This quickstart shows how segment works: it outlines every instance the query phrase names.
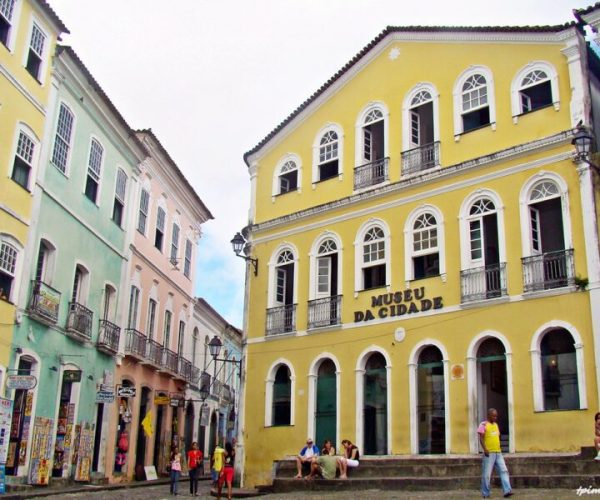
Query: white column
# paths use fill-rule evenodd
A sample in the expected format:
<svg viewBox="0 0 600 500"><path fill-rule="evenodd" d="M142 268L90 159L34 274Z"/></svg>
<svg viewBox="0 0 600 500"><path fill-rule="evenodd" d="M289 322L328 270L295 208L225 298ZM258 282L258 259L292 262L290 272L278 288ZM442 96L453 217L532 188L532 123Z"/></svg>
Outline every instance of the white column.
<svg viewBox="0 0 600 500"><path fill-rule="evenodd" d="M308 410L307 421L308 425L307 426L308 430L307 435L311 437L316 440L316 430L315 419L316 407L317 379L317 375L313 373L308 375L308 399L307 404Z"/></svg>
<svg viewBox="0 0 600 500"><path fill-rule="evenodd" d="M410 436L411 454L419 454L418 443L418 429L417 400L417 393L418 389L417 384L417 363L408 363L409 373L409 398L410 420Z"/></svg>

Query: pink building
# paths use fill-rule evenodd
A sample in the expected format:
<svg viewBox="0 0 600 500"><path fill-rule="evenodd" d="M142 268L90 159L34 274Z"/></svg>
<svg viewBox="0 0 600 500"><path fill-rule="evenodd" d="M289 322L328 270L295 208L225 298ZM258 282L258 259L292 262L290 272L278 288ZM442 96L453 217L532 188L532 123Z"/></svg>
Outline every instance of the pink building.
<svg viewBox="0 0 600 500"><path fill-rule="evenodd" d="M143 479L143 466L154 465L159 474L164 473L171 446L183 443L184 404L186 387L200 377L200 371L192 362L192 321L194 309L193 287L195 272L195 252L201 234L200 225L213 217L151 130L141 130L136 134L148 151L149 157L142 163L135 204L132 209L137 212L131 219L131 258L121 288L124 333L121 337L120 358L117 363L114 382L117 387L116 404L111 406L109 431L106 444L106 475L114 482L135 477Z"/></svg>

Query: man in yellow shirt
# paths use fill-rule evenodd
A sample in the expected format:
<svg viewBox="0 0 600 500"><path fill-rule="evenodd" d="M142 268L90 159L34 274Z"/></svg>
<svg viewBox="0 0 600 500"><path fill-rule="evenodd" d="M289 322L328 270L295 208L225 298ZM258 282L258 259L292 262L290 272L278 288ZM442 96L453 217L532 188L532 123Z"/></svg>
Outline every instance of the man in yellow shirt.
<svg viewBox="0 0 600 500"><path fill-rule="evenodd" d="M221 471L223 467L224 463L224 457L225 451L222 447L220 441L214 450L211 462L212 462L212 480L214 485L217 485Z"/></svg>
<svg viewBox="0 0 600 500"><path fill-rule="evenodd" d="M501 451L500 442L500 432L497 422L498 416L496 408L489 408L487 415L487 420L482 422L478 427L479 441L483 450L482 473L481 491L483 498L489 498L490 494L490 484L492 471L495 467L501 481L504 497L507 498L513 495L510 483L508 471Z"/></svg>

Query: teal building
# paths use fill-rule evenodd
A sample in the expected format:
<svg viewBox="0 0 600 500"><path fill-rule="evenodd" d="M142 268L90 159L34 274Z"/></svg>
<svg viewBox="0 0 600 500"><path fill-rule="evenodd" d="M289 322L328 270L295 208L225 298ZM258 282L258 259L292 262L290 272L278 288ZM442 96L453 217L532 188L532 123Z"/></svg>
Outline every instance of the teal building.
<svg viewBox="0 0 600 500"><path fill-rule="evenodd" d="M147 155L144 148L118 111L71 48L59 46L54 62L50 104L44 135L37 181L33 193L34 214L28 246L25 251L26 267L20 295L12 349L11 374L35 375L37 386L14 388L6 395L14 400L12 426L6 471L12 481L46 484L56 478L71 478L85 482L95 475L104 476L107 458L105 454L110 414L114 411L114 374L125 317L119 307L129 263L129 251L135 224L133 203L138 197L139 166Z"/></svg>

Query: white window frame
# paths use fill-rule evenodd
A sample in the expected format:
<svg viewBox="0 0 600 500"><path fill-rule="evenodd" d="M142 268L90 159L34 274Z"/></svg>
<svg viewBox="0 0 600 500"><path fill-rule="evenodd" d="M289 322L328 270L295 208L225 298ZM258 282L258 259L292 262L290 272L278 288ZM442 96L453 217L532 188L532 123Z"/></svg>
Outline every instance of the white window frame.
<svg viewBox="0 0 600 500"><path fill-rule="evenodd" d="M274 202L277 196L281 194L285 194L293 192L293 191L282 193L280 189L280 181L281 169L289 162L294 162L297 169L297 189L295 190L298 194L301 193L302 179L302 163L300 157L293 153L286 153L277 163L273 172L272 195L272 202Z"/></svg>
<svg viewBox="0 0 600 500"><path fill-rule="evenodd" d="M184 260L183 273L186 278L191 279L192 275L193 250L193 245L192 241L188 238L185 239Z"/></svg>
<svg viewBox="0 0 600 500"><path fill-rule="evenodd" d="M27 65L34 25L45 37L45 42L42 50L42 54L37 54L41 57L41 62L39 70L39 76L36 80L42 87L46 81L46 75L48 68L50 45L54 45L53 40L47 29L44 28L44 24L36 15L32 13L27 33L27 43L23 51L23 55L22 64L25 69ZM29 74L26 68L25 71Z"/></svg>
<svg viewBox="0 0 600 500"><path fill-rule="evenodd" d="M381 101L374 101L367 103L359 113L355 125L355 168L370 162L363 160L364 139L363 128L365 125L365 121L370 112L376 109L382 113L384 125L384 158L389 157L390 156L389 151L389 128L390 114L387 105Z"/></svg>
<svg viewBox="0 0 600 500"><path fill-rule="evenodd" d="M176 217L172 222L171 229L171 241L169 253L169 258L172 265L177 265L179 261L178 255L179 247L179 242L181 234L181 226L179 221Z"/></svg>
<svg viewBox="0 0 600 500"><path fill-rule="evenodd" d="M162 344L164 348L170 349L172 341L172 330L174 315L170 307L166 307L164 312L163 319ZM168 317L169 321L166 321Z"/></svg>
<svg viewBox="0 0 600 500"><path fill-rule="evenodd" d="M102 307L100 313L100 319L104 319L115 323L116 321L117 304L118 290L115 284L105 280L103 290L103 294ZM108 311L106 311L106 307L108 304Z"/></svg>
<svg viewBox="0 0 600 500"><path fill-rule="evenodd" d="M405 221L404 231L405 251L405 279L407 289L410 285L409 282L415 279L414 272L413 257L415 256L428 254L433 252L428 251L416 253L414 251L414 242L413 235L414 225L418 217L426 213L430 213L435 217L437 224L437 251L439 258L439 272L443 282L446 281L445 235L445 222L442 212L436 206L427 203L412 210Z"/></svg>
<svg viewBox="0 0 600 500"><path fill-rule="evenodd" d="M517 72L511 83L511 107L513 123L518 123L520 115L524 114L521 101L520 94L523 79L531 72L537 70L544 71L548 77L551 86L552 100L553 106L556 111L560 111L560 99L558 79L558 73L553 65L545 61L531 61Z"/></svg>
<svg viewBox="0 0 600 500"><path fill-rule="evenodd" d="M144 185L140 191L140 196L138 205L138 209L137 226L136 228L139 233L146 237L148 231L150 212L150 202L151 198L150 191ZM147 204L145 212L143 209L143 205L144 193L148 194L147 195ZM142 213L145 217L143 230L141 230L140 225L141 217Z"/></svg>
<svg viewBox="0 0 600 500"><path fill-rule="evenodd" d="M488 67L481 65L475 65L467 68L460 74L455 82L453 90L453 101L454 131L455 141L460 141L460 135L464 133L463 124L463 102L462 104L463 86L468 78L477 74L481 74L486 80L489 111L490 123L492 130L496 130L496 115L495 92L495 85L492 71Z"/></svg>
<svg viewBox="0 0 600 500"><path fill-rule="evenodd" d="M267 376L265 382L265 416L264 427L272 427L272 415L273 394L275 378L276 373L280 366L283 365L287 366L290 372L290 421L289 426L293 426L295 423L295 405L296 383L296 377L293 365L291 362L284 358L279 358L272 364L267 372Z"/></svg>
<svg viewBox="0 0 600 500"><path fill-rule="evenodd" d="M547 180L555 183L558 188L561 200L563 231L563 236L565 249L573 248L571 220L570 213L570 205L568 193L568 186L564 179L556 173L547 171L540 171L528 179L522 187L519 198L520 210L521 231L522 253L522 257L529 257L539 254L539 252L535 252L532 247L530 215L530 198L533 188L539 183Z"/></svg>
<svg viewBox="0 0 600 500"><path fill-rule="evenodd" d="M573 338L575 350L577 369L579 401L579 409L587 409L588 405L587 400L587 388L585 374L584 345L580 334L576 328L571 324L560 320L552 320L543 325L534 332L531 343L530 348L532 367L532 384L534 407L534 411L539 412L547 411L544 406L543 380L541 358L541 343L545 335L550 332L557 329L563 329L569 332ZM566 411L577 411L575 410L563 410Z"/></svg>
<svg viewBox="0 0 600 500"><path fill-rule="evenodd" d="M383 231L384 235L384 246L385 256L381 263L385 263L386 269L386 281L385 286L390 292L391 282L391 253L390 232L389 227L384 220L377 218L371 218L363 223L358 230L354 243L355 251L355 271L354 296L357 297L359 292L364 291L363 268L363 253L364 239L368 231L372 228L376 226L380 227Z"/></svg>
<svg viewBox="0 0 600 500"><path fill-rule="evenodd" d="M102 178L104 170L104 164L106 156L106 149L100 139L96 135L91 135L90 137L88 150L86 160L86 167L83 186L83 194L89 201L99 206L101 197L102 187ZM97 142L102 149L102 153L99 172L98 174L93 170L90 164L92 149L92 145L94 141ZM95 175L98 175L97 184L98 184L96 196L96 200L94 201L88 198L86 194L85 194L88 176L90 176L90 170ZM96 180L93 175L92 179Z"/></svg>
<svg viewBox="0 0 600 500"><path fill-rule="evenodd" d="M141 312L141 307L140 307L142 292L139 283L133 283L133 282L129 284L127 306L127 316L126 329L132 328L137 330L139 327L139 319ZM137 293L137 300L135 308L135 314L132 318L132 306L133 304L131 299L132 295L132 289L136 287Z"/></svg>
<svg viewBox="0 0 600 500"><path fill-rule="evenodd" d="M271 255L268 265L268 280L269 285L268 290L268 308L278 307L279 305L276 300L277 292L276 273L279 266L278 261L280 255L285 251L290 251L293 257L294 273L293 305L297 303L298 278L299 254L296 246L287 242L282 242Z"/></svg>
<svg viewBox="0 0 600 500"><path fill-rule="evenodd" d="M118 166L117 166L116 170L115 183L115 198L113 201L113 212L114 214L114 205L117 201L121 203L122 207L121 221L119 222L112 220L122 228L126 226L127 209L126 208L127 192L128 176L124 169ZM121 193L119 192L123 184L123 192ZM118 181L123 180L124 177L124 183L122 184ZM111 220L113 214L111 213ZM120 180L120 175L122 177Z"/></svg>
<svg viewBox="0 0 600 500"><path fill-rule="evenodd" d="M314 300L319 297L317 289L318 285L318 260L320 256L318 252L321 245L327 240L331 240L335 242L337 249L335 253L337 253L338 264L337 285L338 295L342 294L343 279L341 270L343 269L343 247L341 237L336 233L330 231L326 231L317 237L314 242L309 253L309 266L310 270L309 281L309 300Z"/></svg>
<svg viewBox="0 0 600 500"><path fill-rule="evenodd" d="M16 251L14 270L13 272L9 272L3 268L3 272L12 276L11 293L7 296L9 302L16 303L19 296L19 291L21 283L21 275L23 268L24 246L13 236L6 233L0 233L0 246L6 244Z"/></svg>
<svg viewBox="0 0 600 500"><path fill-rule="evenodd" d="M15 43L21 16L21 9L24 2L19 0L15 0L11 19L9 23L11 27L8 34L6 47L11 53L15 53Z"/></svg>
<svg viewBox="0 0 600 500"><path fill-rule="evenodd" d="M76 116L71 106L65 100L60 100L54 130L54 139L52 145L52 149L50 153L50 163L52 163L58 171L67 177L69 177L71 157L72 157L73 145L73 140L75 135L76 123ZM67 142L64 137L59 135L58 130L61 113L63 107L70 115L72 120L70 134ZM64 170L54 161L54 152L57 146L56 145L59 138L66 146L67 150L67 154L65 159Z"/></svg>
<svg viewBox="0 0 600 500"><path fill-rule="evenodd" d="M31 192L36 181L41 145L39 139L32 129L23 122L19 122L15 129L15 134L13 140L12 154L9 157L8 170L8 177L12 179L15 158L17 154L17 151L20 134L22 133L28 137L34 144L34 148L27 187L25 189Z"/></svg>
<svg viewBox="0 0 600 500"><path fill-rule="evenodd" d="M321 163L320 160L320 150L321 146L320 142L324 135L329 132L333 132L337 135L338 169L338 180L343 180L343 167L344 137L343 128L338 123L326 123L319 131L316 135L312 147L312 188L315 189L315 184L320 181L319 167Z"/></svg>
<svg viewBox="0 0 600 500"><path fill-rule="evenodd" d="M78 267L81 271L81 279L78 285L77 293L75 298L77 303L86 306L88 305L91 280L91 276L90 267L81 261L77 260L75 263L73 278L70 284L74 285L74 280ZM69 301L74 298L73 295L73 288L70 291Z"/></svg>
<svg viewBox="0 0 600 500"><path fill-rule="evenodd" d="M461 252L461 269L465 270L480 267L482 262L478 260L474 261L471 258L470 235L470 221L481 216L471 216L469 212L473 204L484 198L488 198L494 203L497 216L497 222L499 253L499 259L500 263L506 262L506 238L504 214L505 208L501 198L495 191L486 188L479 189L469 194L463 201L460 208L459 215L460 244Z"/></svg>
<svg viewBox="0 0 600 500"><path fill-rule="evenodd" d="M43 243L46 246L47 250L44 266L42 272L41 281L50 286L52 286L57 258L57 247L49 238L44 235L41 235L36 249L34 269L33 268L32 279L35 279L37 271L37 267L40 247Z"/></svg>
<svg viewBox="0 0 600 500"><path fill-rule="evenodd" d="M416 106L412 106L412 100L420 93L424 91L430 93L433 110L433 124L434 138L433 142L440 142L439 117L439 93L434 84L427 82L421 82L416 85L405 95L402 106L402 150L407 151L416 147L411 143L411 111Z"/></svg>
<svg viewBox="0 0 600 500"><path fill-rule="evenodd" d="M158 198L156 213L154 219L154 231L153 235L152 246L160 252L164 254L165 250L167 234L166 236L166 229L168 226L169 219L168 215L167 206L165 201L163 197ZM158 221L159 209L162 209L164 213L164 222L162 230L163 237L162 242L161 248L159 249L154 246L156 235L156 231L158 227Z"/></svg>

